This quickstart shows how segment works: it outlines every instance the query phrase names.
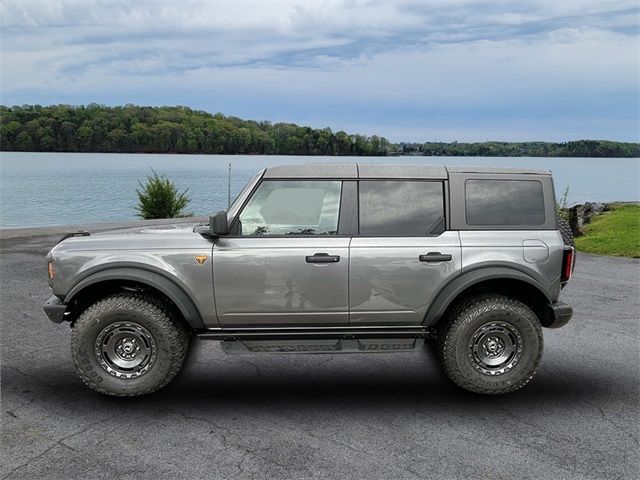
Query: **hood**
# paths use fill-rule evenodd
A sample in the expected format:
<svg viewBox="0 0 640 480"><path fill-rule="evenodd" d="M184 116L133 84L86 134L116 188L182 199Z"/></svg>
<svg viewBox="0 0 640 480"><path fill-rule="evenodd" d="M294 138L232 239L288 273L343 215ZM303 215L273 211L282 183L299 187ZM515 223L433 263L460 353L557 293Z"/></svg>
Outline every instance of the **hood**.
<svg viewBox="0 0 640 480"><path fill-rule="evenodd" d="M170 226L151 227L105 232L83 236L70 237L63 240L52 249L53 254L58 253L87 251L140 250L193 249L201 248L205 245L211 245L210 241L193 232L193 226L185 227L181 225L174 228Z"/></svg>
<svg viewBox="0 0 640 480"><path fill-rule="evenodd" d="M211 256L213 242L192 231L192 228L181 226L179 228L163 227L122 230L83 236L75 236L62 240L49 253L48 260L53 262L54 278L49 278L49 284L55 295L64 299L72 287L85 277L99 271L111 268L128 268L149 270L160 272L184 285L189 284L193 276L202 284L209 282L212 274L211 261L203 269L195 257L199 255Z"/></svg>

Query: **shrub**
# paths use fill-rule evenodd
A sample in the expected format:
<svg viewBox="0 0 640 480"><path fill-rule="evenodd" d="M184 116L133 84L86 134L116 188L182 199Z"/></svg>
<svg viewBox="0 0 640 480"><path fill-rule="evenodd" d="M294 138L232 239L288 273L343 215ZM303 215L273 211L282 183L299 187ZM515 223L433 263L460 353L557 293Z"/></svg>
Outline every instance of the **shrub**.
<svg viewBox="0 0 640 480"><path fill-rule="evenodd" d="M146 219L176 218L175 217L187 216L183 211L191 199L187 196L187 189L180 193L174 183L169 180L164 173L160 175L152 169L152 174L147 176L147 182L143 185L139 180L138 183L141 189L136 189L139 201L136 207L139 216Z"/></svg>

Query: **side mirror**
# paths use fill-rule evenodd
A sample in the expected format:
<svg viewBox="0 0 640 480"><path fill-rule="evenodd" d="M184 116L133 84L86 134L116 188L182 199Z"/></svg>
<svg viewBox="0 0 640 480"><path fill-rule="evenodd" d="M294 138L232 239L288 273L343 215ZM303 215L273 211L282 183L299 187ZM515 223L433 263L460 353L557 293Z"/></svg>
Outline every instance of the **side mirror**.
<svg viewBox="0 0 640 480"><path fill-rule="evenodd" d="M226 211L217 211L214 215L210 216L209 223L209 231L212 236L223 236L229 233L229 229Z"/></svg>

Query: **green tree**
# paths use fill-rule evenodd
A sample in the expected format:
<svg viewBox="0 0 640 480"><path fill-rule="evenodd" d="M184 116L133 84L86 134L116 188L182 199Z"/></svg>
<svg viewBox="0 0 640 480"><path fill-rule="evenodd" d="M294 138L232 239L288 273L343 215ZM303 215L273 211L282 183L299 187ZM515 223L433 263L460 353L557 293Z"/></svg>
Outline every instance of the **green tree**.
<svg viewBox="0 0 640 480"><path fill-rule="evenodd" d="M17 135L15 143L16 150L23 151L34 151L34 144L31 136L27 131L22 131Z"/></svg>

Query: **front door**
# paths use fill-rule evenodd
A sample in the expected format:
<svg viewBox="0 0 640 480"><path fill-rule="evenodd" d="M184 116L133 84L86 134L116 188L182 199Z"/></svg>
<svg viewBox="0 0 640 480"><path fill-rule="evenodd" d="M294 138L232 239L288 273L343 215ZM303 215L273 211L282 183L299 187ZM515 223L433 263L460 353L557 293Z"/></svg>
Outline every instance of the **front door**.
<svg viewBox="0 0 640 480"><path fill-rule="evenodd" d="M338 236L338 223L342 184L341 180L267 180L262 181L242 210L232 226L232 234L218 239L215 244L213 254L214 289L219 320L223 327L266 327L330 325L348 325L348 290L349 236Z"/></svg>
<svg viewBox="0 0 640 480"><path fill-rule="evenodd" d="M422 323L428 308L437 292L447 283L460 273L461 265L460 241L458 231L445 231L444 186L442 181L387 180L360 180L359 185L359 212L360 224L359 235L354 237L350 246L350 321L352 325L374 325L378 324L415 325Z"/></svg>

